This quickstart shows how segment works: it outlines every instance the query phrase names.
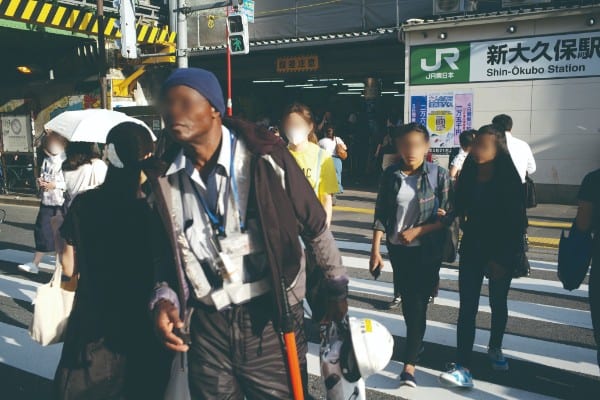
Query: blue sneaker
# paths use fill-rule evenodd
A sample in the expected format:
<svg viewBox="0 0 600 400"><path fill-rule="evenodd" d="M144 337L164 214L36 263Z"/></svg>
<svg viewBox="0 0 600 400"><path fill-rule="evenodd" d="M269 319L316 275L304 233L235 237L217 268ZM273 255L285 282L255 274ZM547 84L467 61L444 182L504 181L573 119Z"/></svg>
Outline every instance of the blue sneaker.
<svg viewBox="0 0 600 400"><path fill-rule="evenodd" d="M400 376L400 385L403 386L409 386L414 388L418 387L414 376L406 372L402 372Z"/></svg>
<svg viewBox="0 0 600 400"><path fill-rule="evenodd" d="M504 356L502 350L498 348L488 348L488 356L490 360L492 368L497 371L508 371L509 367L508 362Z"/></svg>
<svg viewBox="0 0 600 400"><path fill-rule="evenodd" d="M448 371L441 374L439 378L441 382L452 386L464 388L473 388L474 386L472 375L468 370L464 368L457 364L451 364L448 369Z"/></svg>

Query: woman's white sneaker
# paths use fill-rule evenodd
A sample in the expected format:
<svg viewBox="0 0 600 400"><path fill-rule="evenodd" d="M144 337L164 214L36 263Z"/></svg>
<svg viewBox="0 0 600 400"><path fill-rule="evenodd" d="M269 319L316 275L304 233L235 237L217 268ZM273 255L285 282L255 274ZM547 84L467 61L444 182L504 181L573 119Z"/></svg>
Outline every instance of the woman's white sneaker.
<svg viewBox="0 0 600 400"><path fill-rule="evenodd" d="M32 274L37 274L39 273L39 269L37 265L32 262L29 262L29 263L18 265L18 269L24 272Z"/></svg>
<svg viewBox="0 0 600 400"><path fill-rule="evenodd" d="M448 369L448 371L441 374L439 378L441 382L452 386L464 388L473 388L474 386L472 375L468 370L464 368L457 364L451 364Z"/></svg>

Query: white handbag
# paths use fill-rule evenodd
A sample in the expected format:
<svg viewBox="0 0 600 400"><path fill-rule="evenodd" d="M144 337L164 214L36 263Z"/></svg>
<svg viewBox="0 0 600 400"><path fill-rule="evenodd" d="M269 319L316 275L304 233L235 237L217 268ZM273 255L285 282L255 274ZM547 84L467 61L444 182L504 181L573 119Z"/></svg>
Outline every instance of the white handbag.
<svg viewBox="0 0 600 400"><path fill-rule="evenodd" d="M44 346L56 343L63 341L64 335L71 310L72 310L75 292L61 289L62 264L57 260L54 274L50 282L39 287L34 302L34 307L33 320L30 327L29 332L33 340Z"/></svg>
<svg viewBox="0 0 600 400"><path fill-rule="evenodd" d="M174 357L172 364L170 377L167 388L165 392L164 400L191 400L191 395L190 395L188 374L187 353L177 352Z"/></svg>

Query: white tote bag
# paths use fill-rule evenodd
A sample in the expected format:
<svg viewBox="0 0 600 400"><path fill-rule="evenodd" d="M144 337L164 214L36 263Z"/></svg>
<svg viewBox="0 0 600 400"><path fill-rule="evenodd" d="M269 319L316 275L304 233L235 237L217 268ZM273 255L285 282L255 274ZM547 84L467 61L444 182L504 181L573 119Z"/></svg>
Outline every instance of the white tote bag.
<svg viewBox="0 0 600 400"><path fill-rule="evenodd" d="M50 282L39 287L34 302L34 307L33 320L29 330L32 339L44 346L60 342L63 340L64 335L69 316L72 310L75 292L62 289L61 284L62 266L57 260L54 274Z"/></svg>
<svg viewBox="0 0 600 400"><path fill-rule="evenodd" d="M172 364L170 379L165 393L164 400L191 400L191 397L189 387L188 372L187 357L187 353L177 352L174 357Z"/></svg>

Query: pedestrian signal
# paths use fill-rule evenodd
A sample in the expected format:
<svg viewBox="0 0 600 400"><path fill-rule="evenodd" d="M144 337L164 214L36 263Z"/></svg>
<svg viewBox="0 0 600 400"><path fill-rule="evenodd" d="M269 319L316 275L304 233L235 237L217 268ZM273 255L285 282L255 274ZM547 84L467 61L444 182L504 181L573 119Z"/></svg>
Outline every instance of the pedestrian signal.
<svg viewBox="0 0 600 400"><path fill-rule="evenodd" d="M249 54L249 43L248 20L246 15L240 15L232 15L227 18L227 26L229 38L229 48L232 55L239 54Z"/></svg>

